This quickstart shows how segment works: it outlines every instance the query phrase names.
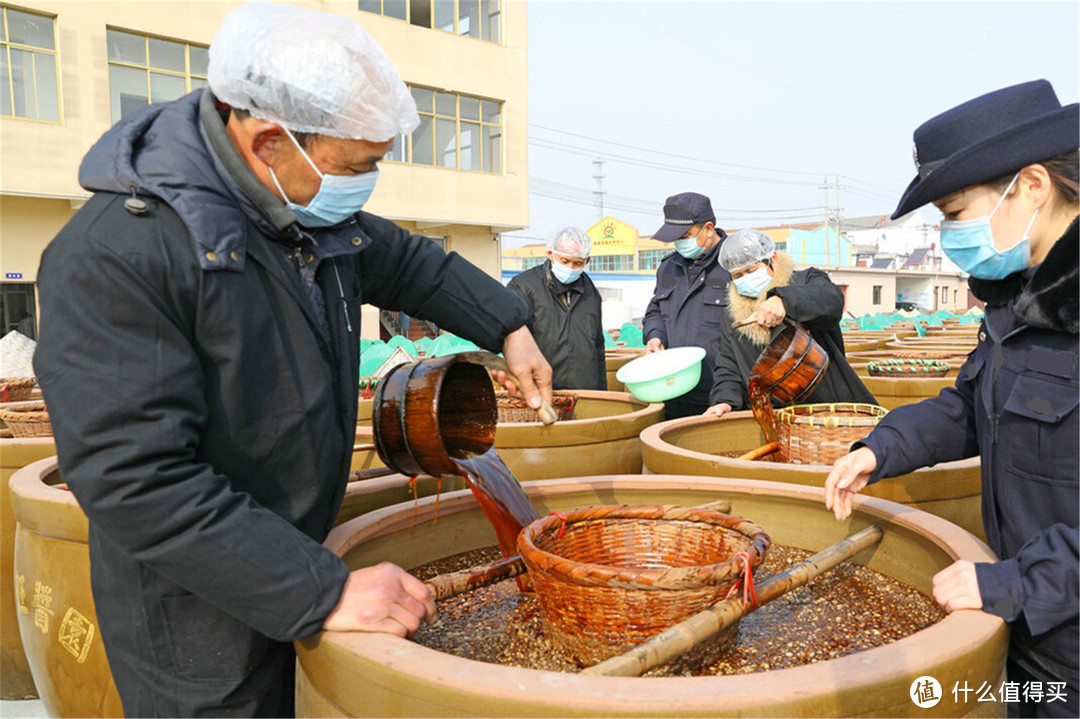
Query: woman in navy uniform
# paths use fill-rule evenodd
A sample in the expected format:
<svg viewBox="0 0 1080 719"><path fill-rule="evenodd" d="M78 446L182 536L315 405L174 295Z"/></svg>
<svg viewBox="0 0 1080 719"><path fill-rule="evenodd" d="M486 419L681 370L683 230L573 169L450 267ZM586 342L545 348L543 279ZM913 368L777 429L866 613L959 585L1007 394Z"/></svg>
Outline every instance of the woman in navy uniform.
<svg viewBox="0 0 1080 719"><path fill-rule="evenodd" d="M893 219L932 201L942 213L941 244L949 258L971 275L970 289L987 306L977 346L962 368L955 384L933 399L893 410L852 452L836 462L826 482L826 504L841 521L850 514L855 493L869 483L926 466L979 453L982 473L982 515L987 541L1001 559L991 564L959 560L933 577L934 598L948 611L975 608L1001 617L1012 625L1007 676L1022 687L1041 682L1042 700L1008 704L1009 716L1078 716L1078 638L1078 504L1078 400L1078 170L1079 105L1061 106L1049 82L1040 80L998 90L972 100L927 121L914 132L918 175L904 193Z"/></svg>

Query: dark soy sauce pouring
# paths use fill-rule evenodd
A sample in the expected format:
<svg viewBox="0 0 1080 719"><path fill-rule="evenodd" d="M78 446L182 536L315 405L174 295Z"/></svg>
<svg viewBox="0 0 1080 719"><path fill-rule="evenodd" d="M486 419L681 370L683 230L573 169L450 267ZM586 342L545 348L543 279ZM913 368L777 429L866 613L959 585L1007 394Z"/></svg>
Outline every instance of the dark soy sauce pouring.
<svg viewBox="0 0 1080 719"><path fill-rule="evenodd" d="M385 465L398 472L413 477L419 474L438 476L453 474L464 476L474 496L494 529L503 555L509 557L516 555L517 536L524 527L540 516L518 481L493 448L498 413L492 382L486 367L491 363L476 361L474 352L406 363L390 370L376 389L373 427L376 448ZM518 577L519 588L525 588L526 582Z"/></svg>

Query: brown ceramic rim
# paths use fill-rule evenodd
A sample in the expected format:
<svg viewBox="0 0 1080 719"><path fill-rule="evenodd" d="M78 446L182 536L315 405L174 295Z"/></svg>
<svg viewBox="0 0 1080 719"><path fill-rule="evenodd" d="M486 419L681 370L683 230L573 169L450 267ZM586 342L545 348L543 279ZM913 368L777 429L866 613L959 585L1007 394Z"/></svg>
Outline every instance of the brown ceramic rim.
<svg viewBox="0 0 1080 719"><path fill-rule="evenodd" d="M614 415L564 421L545 427L537 423L509 423L499 424L496 429L495 448L546 447L590 444L622 438L637 437L643 429L655 423L663 411L663 403L647 403L636 398L628 392L577 390L579 407L585 402L599 401L629 404L630 411Z"/></svg>
<svg viewBox="0 0 1080 719"><path fill-rule="evenodd" d="M703 426L716 424L716 431L723 431L723 422L744 419L753 421L753 414L749 410L730 413L723 418L697 416L665 421L646 428L640 435L644 467L651 467L669 457L676 457L692 462L690 470L709 476L723 476L724 470L745 472L763 469L763 462L729 458L683 448L669 442L663 437L669 432L694 429ZM887 500L909 502L929 502L941 499L942 484L929 475L957 472L978 467L980 462L979 457L970 457L919 469L907 475L883 480L870 486L870 490L882 496ZM787 486L794 484L805 485L810 478L820 477L818 484L822 485L832 465L820 464L797 465L793 464L769 463L766 471L776 476L791 478L790 482L782 482ZM973 496L981 493L981 479L976 471L969 480L953 480L957 490L968 489L967 494ZM767 482L756 478L751 482Z"/></svg>
<svg viewBox="0 0 1080 719"><path fill-rule="evenodd" d="M88 542L88 520L71 491L56 488L47 483L46 479L55 474L59 482L58 458L49 457L30 464L14 473L9 480L9 484L13 511L17 522L29 530L50 537L84 542Z"/></svg>

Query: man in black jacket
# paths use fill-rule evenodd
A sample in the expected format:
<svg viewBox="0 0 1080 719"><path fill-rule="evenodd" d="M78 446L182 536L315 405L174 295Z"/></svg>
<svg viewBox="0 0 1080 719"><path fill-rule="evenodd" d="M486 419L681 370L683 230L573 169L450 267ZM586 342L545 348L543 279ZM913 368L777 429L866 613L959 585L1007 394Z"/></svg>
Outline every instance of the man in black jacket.
<svg viewBox="0 0 1080 719"><path fill-rule="evenodd" d="M553 388L607 390L604 343L601 316L601 298L591 279L584 271L589 261L592 239L582 229L567 227L555 232L548 242L548 262L516 275L507 286L529 305L533 315L528 326L553 371Z"/></svg>
<svg viewBox="0 0 1080 719"><path fill-rule="evenodd" d="M752 368L760 354L779 331L780 323L787 317L801 324L829 355L829 365L821 381L807 399L806 403L849 402L876 404L875 399L859 378L845 357L842 333L839 325L844 305L843 294L824 272L812 267L797 272L789 255L777 251L771 237L757 230L749 229L736 232L727 238L719 254L719 261L731 274L729 321L725 322L710 395L711 406L706 413L720 417L733 410L750 409L747 388ZM754 319L751 324L736 328L731 325Z"/></svg>
<svg viewBox="0 0 1080 719"><path fill-rule="evenodd" d="M506 357L535 406L550 392L550 371L527 329L528 307L491 277L430 241L361 210L377 176L376 165L397 135L417 126L415 105L389 60L358 25L340 17L284 5L249 3L231 12L210 49L209 87L170 103L152 104L122 119L93 146L80 167L80 183L95 194L45 250L38 278L43 315L34 365L52 420L62 474L88 517L92 588L107 656L127 716L290 716L293 710L294 641L323 629L390 632L404 636L433 614L435 605L423 584L388 562L352 571L323 545L343 499L356 423L361 303L426 317Z"/></svg>
<svg viewBox="0 0 1080 719"><path fill-rule="evenodd" d="M665 224L654 234L653 239L673 243L675 252L665 257L658 268L656 286L643 320L643 338L649 353L680 346L698 346L706 350L698 385L685 394L665 402L665 419L702 414L709 406L709 392L712 382L711 372L720 349L722 326L727 320L729 273L715 259L727 235L716 223L709 198L698 193L688 192L668 197L664 207Z"/></svg>

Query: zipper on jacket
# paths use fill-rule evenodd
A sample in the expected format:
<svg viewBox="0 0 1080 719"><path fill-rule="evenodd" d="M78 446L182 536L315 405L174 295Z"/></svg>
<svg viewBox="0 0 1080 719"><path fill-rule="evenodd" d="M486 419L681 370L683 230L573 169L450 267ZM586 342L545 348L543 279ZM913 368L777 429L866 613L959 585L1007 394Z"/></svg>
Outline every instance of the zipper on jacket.
<svg viewBox="0 0 1080 719"><path fill-rule="evenodd" d="M999 437L1000 412L998 412L997 381L998 372L1004 360L1003 342L1008 339L1026 329L1029 325L1023 324L1009 332L1003 337L999 338L993 329L990 321L984 319L984 324L993 344L991 366L991 397L993 405L990 416L992 432L992 445L996 445Z"/></svg>
<svg viewBox="0 0 1080 719"><path fill-rule="evenodd" d="M332 262L339 291L339 297L341 301L345 318L347 330L350 335L353 334L353 328L348 313L348 309L339 272L336 258L332 258Z"/></svg>

